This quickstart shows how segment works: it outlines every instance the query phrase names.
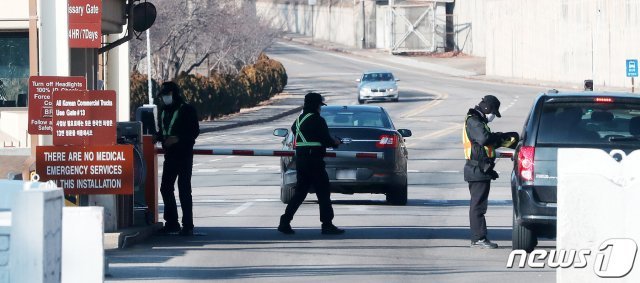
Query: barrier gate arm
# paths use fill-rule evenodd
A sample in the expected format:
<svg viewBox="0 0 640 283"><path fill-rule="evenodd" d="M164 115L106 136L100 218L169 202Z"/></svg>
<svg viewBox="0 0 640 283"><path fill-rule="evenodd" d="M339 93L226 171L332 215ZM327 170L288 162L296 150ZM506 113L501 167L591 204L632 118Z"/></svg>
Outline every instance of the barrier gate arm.
<svg viewBox="0 0 640 283"><path fill-rule="evenodd" d="M248 156L263 156L286 157L290 157L295 156L295 150L273 150L237 149L215 148L194 147L193 151L195 155L225 155ZM325 154L325 157L334 158L346 158L369 159L384 159L384 153L380 152L367 152L345 151L330 151ZM161 148L156 148L156 154L164 154L165 150Z"/></svg>

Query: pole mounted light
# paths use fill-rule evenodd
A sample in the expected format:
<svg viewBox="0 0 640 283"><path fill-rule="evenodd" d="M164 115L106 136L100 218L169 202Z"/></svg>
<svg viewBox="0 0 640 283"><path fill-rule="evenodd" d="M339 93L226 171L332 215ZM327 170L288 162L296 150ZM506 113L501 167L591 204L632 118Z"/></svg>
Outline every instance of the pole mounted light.
<svg viewBox="0 0 640 283"><path fill-rule="evenodd" d="M127 4L127 35L122 38L99 49L98 52L103 53L108 51L130 40L135 36L139 38L142 32L150 28L154 23L157 16L157 11L155 6L149 2L144 2L136 4L136 2L140 2L140 0L130 0Z"/></svg>

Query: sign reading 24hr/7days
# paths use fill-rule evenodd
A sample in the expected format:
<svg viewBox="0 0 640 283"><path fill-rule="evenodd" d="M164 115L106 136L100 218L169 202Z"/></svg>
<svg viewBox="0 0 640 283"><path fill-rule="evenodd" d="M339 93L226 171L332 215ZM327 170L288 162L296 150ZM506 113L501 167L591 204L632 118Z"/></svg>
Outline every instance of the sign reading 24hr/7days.
<svg viewBox="0 0 640 283"><path fill-rule="evenodd" d="M102 0L68 0L68 12L69 26L68 35L70 48L100 48L102 34L101 27L102 5Z"/></svg>
<svg viewBox="0 0 640 283"><path fill-rule="evenodd" d="M115 91L109 90L104 91L64 91L56 92L53 104L53 145L112 145L116 144L116 95Z"/></svg>

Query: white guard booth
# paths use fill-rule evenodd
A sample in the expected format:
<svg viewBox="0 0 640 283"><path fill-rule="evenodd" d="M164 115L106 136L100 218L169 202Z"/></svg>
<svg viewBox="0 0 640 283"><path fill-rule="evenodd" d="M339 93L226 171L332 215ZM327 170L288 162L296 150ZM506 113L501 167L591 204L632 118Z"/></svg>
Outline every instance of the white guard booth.
<svg viewBox="0 0 640 283"><path fill-rule="evenodd" d="M565 250L565 263L569 258L573 249L575 253L575 260L571 267L557 268L556 278L558 283L573 282L640 282L640 258L638 250L640 242L640 149L627 154L620 150L607 151L596 149L558 149L558 156L557 251L556 257Z"/></svg>

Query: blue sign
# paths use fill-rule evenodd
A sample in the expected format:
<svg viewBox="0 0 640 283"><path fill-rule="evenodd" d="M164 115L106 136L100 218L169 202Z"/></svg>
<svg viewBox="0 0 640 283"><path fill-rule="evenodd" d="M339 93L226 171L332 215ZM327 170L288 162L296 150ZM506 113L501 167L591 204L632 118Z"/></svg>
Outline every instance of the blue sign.
<svg viewBox="0 0 640 283"><path fill-rule="evenodd" d="M627 77L638 77L638 60L636 59L627 59L626 62Z"/></svg>

